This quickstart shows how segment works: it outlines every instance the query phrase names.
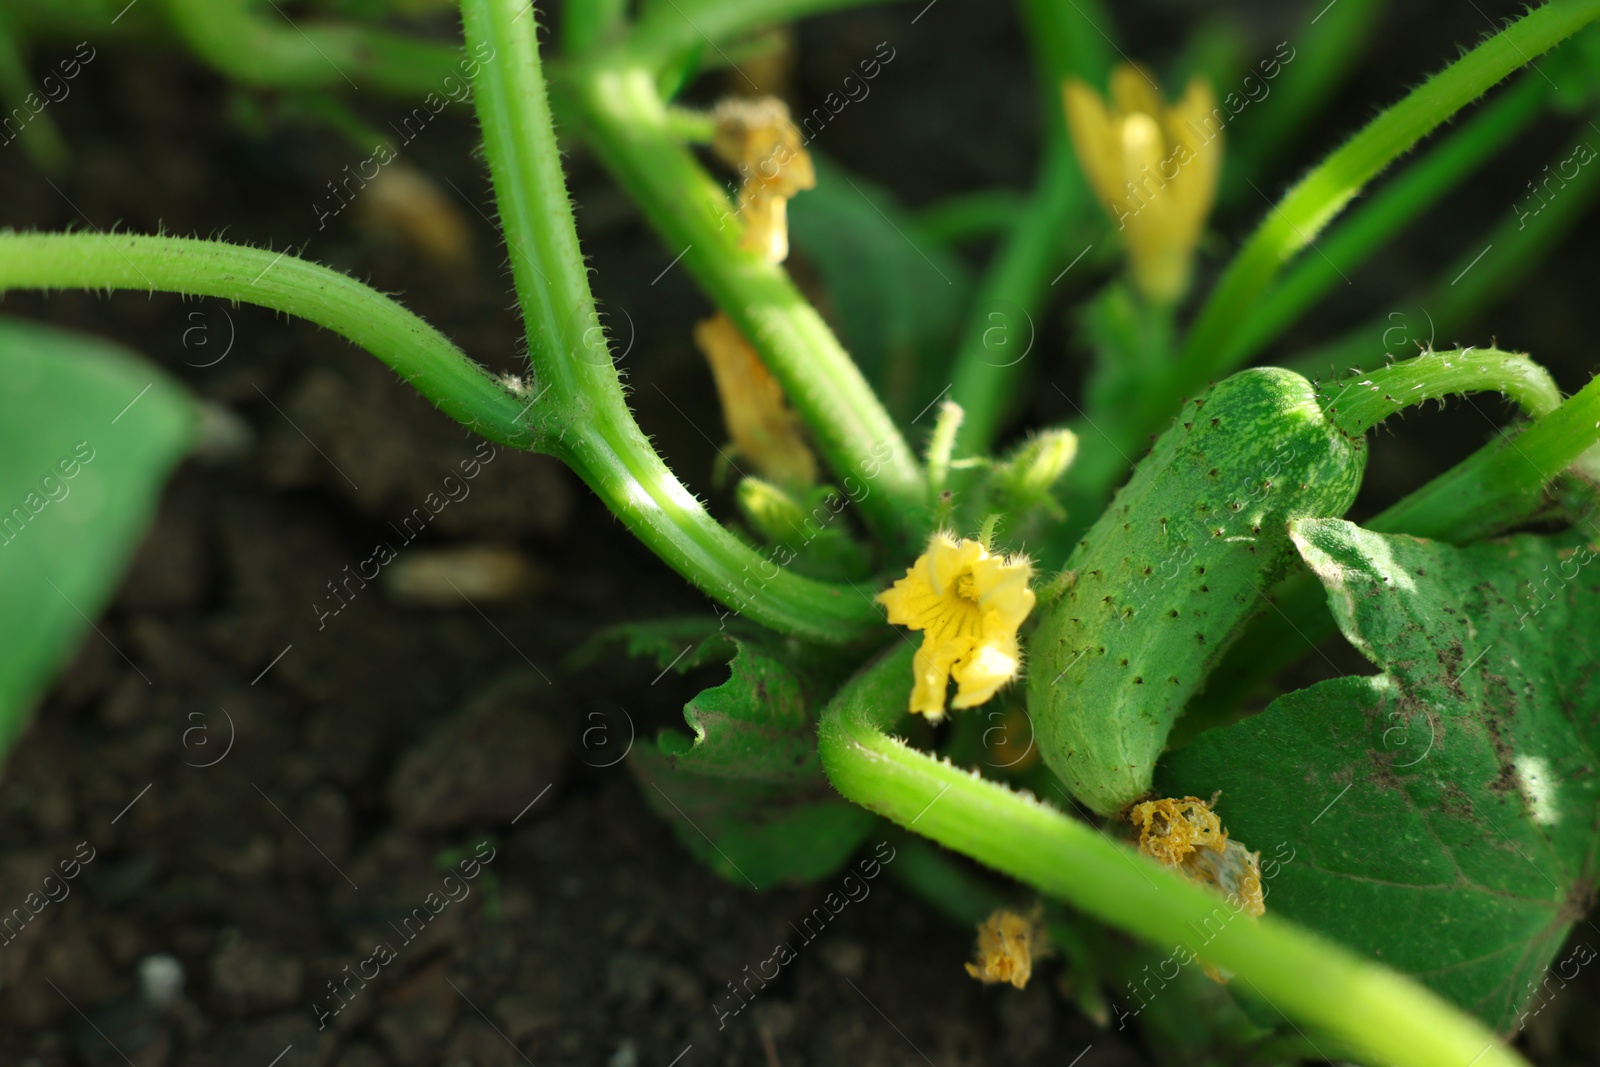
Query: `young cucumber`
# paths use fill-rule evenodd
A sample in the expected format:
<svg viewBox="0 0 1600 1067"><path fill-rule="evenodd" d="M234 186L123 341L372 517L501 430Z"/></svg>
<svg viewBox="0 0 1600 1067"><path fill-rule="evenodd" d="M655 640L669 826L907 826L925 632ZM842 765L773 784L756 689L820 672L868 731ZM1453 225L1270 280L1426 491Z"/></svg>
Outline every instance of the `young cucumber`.
<svg viewBox="0 0 1600 1067"><path fill-rule="evenodd" d="M1063 596L1046 610L1030 643L1029 704L1043 759L1080 801L1102 815L1114 815L1149 792L1154 767L1176 719L1247 619L1261 607L1264 591L1285 573L1295 554L1285 527L1291 518L1342 515L1356 496L1365 462L1365 440L1349 438L1327 421L1310 382L1287 369L1261 368L1236 373L1184 407L1176 424L1164 434L1069 558L1066 566L1077 575Z"/></svg>

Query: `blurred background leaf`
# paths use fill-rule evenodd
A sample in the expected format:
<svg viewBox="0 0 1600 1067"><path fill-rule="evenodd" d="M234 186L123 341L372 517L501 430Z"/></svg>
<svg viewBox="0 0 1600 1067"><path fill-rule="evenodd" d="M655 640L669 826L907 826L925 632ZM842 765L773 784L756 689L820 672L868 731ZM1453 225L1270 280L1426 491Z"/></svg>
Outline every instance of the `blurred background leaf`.
<svg viewBox="0 0 1600 1067"><path fill-rule="evenodd" d="M900 425L907 425L948 386L952 346L971 297L970 270L944 246L925 236L890 193L818 156L816 187L789 202L791 241L819 274L825 294L821 302L847 349Z"/></svg>
<svg viewBox="0 0 1600 1067"><path fill-rule="evenodd" d="M196 409L185 392L155 367L109 342L10 319L0 319L0 635L0 752L7 751L25 723L32 706L110 600L123 569L151 519L164 483L192 441Z"/></svg>

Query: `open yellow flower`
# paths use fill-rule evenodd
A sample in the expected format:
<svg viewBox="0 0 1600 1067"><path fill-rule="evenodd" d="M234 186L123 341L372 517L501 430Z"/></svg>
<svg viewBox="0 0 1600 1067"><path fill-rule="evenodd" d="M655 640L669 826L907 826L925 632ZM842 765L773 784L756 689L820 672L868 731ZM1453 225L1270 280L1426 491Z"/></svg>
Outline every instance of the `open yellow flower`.
<svg viewBox="0 0 1600 1067"><path fill-rule="evenodd" d="M1017 631L1034 606L1035 596L1028 584L1033 570L1027 558L994 556L977 540L960 539L943 532L933 535L926 550L900 580L878 596L891 622L925 632L923 641L913 661L914 682L909 709L936 722L944 716L948 681L953 677L959 686L951 706L959 710L983 704L1019 673L1021 657Z"/></svg>
<svg viewBox="0 0 1600 1067"><path fill-rule="evenodd" d="M1117 68L1111 78L1111 108L1087 85L1074 79L1064 86L1065 111L1073 145L1093 190L1123 232L1135 284L1146 298L1163 304L1178 299L1188 286L1191 259L1213 203L1222 159L1222 123L1210 85L1198 77L1190 82L1181 101L1167 106L1149 73L1131 63Z"/></svg>

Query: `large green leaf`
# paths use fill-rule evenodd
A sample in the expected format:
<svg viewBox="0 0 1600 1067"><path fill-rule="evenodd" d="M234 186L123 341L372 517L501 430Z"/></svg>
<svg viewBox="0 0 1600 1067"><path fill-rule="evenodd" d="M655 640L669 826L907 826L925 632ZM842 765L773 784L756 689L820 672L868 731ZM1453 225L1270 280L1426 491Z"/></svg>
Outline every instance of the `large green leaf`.
<svg viewBox="0 0 1600 1067"><path fill-rule="evenodd" d="M817 188L799 194L788 205L792 242L820 273L827 294L823 303L847 348L890 411L903 425L916 417L949 385L948 368L955 337L970 299L970 272L959 258L921 234L890 193L871 182L817 158ZM1020 307L994 308L996 328L1024 332Z"/></svg>
<svg viewBox="0 0 1600 1067"><path fill-rule="evenodd" d="M0 319L0 636L0 754L8 749L40 694L109 601L124 565L149 521L164 481L191 442L195 408L182 390L151 365L106 342L15 320Z"/></svg>
<svg viewBox="0 0 1600 1067"><path fill-rule="evenodd" d="M1600 771L1593 747L1600 724L1600 566L1585 566L1595 555L1572 535L1555 540L1527 535L1465 548L1367 532L1345 521L1298 521L1291 527L1301 555L1322 581L1343 634L1386 673L1335 679L1280 698L1254 720L1203 734L1188 748L1168 755L1157 784L1166 795L1222 793L1219 810L1231 833L1254 849L1290 846L1298 853L1274 881L1268 907L1410 974L1503 1031L1517 1027L1518 1012L1594 889Z"/></svg>

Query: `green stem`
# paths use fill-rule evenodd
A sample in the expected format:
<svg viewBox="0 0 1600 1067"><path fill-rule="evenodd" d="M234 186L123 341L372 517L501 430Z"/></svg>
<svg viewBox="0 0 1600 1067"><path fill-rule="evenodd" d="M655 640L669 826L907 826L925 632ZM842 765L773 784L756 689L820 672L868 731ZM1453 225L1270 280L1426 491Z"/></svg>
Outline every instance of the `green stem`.
<svg viewBox="0 0 1600 1067"><path fill-rule="evenodd" d="M1062 83L1072 76L1099 84L1111 66L1114 44L1106 35L1116 27L1101 3L1088 0L1063 5L1059 0L1024 0L1018 5L1028 36L1042 101L1044 154L1035 188L986 273L958 342L953 362L951 397L966 413L957 442L958 455L981 454L994 448L1006 411L1028 368L1025 363L1037 333L1034 317L1043 304L1075 213L1090 203L1083 175L1067 138L1061 100ZM1019 312L1026 321L1026 344L1021 344L1024 322L1015 321Z"/></svg>
<svg viewBox="0 0 1600 1067"><path fill-rule="evenodd" d="M1292 63L1279 72L1288 74L1271 83L1269 96L1250 111L1249 121L1238 124L1239 136L1227 144L1228 161L1223 198L1230 203L1242 198L1258 202L1259 197L1241 177L1263 175L1304 136L1321 128L1315 118L1368 53L1367 40L1385 5L1379 0L1342 0L1328 7L1307 7L1311 20L1293 35Z"/></svg>
<svg viewBox="0 0 1600 1067"><path fill-rule="evenodd" d="M666 110L666 125L669 135L682 142L709 146L715 138L717 123L715 118L711 113L673 105L669 105Z"/></svg>
<svg viewBox="0 0 1600 1067"><path fill-rule="evenodd" d="M36 235L0 233L0 290L117 289L214 297L258 305L312 321L344 337L378 357L449 416L491 440L514 448L558 451L561 419L553 417L553 402L530 414L529 401L511 395L498 381L425 321L376 291L334 271L284 254L215 242L121 234ZM590 448L590 467L578 470L591 484L604 483L602 495L658 554L715 598L774 628L828 642L847 641L882 623L876 609L857 591L780 572L768 576L770 564L719 527L659 463L639 462L640 477L628 477L615 455L594 455Z"/></svg>
<svg viewBox="0 0 1600 1067"><path fill-rule="evenodd" d="M792 21L826 12L864 5L874 0L656 0L647 5L629 36L629 51L654 72L676 64L683 56L700 48L717 49L720 42L747 31Z"/></svg>
<svg viewBox="0 0 1600 1067"><path fill-rule="evenodd" d="M1028 210L1029 198L1009 189L992 189L952 196L918 212L915 217L916 232L937 244L953 245L998 235L1003 237L1011 233Z"/></svg>
<svg viewBox="0 0 1600 1067"><path fill-rule="evenodd" d="M771 564L720 526L672 474L640 431L629 410L594 306L568 197L535 40L535 27L524 0L464 0L462 8L469 49L486 57L473 89L498 209L525 324L537 396L550 395L540 412L549 450L563 458L648 547L706 593L765 625L815 641L849 643L883 623L867 593L798 576Z"/></svg>
<svg viewBox="0 0 1600 1067"><path fill-rule="evenodd" d="M1379 248L1396 239L1405 227L1502 149L1539 112L1547 94L1547 84L1531 73L1442 140L1356 209L1317 247L1320 254L1304 257L1250 309L1229 350L1232 364L1243 363L1272 341L1336 285L1347 283L1347 275Z"/></svg>
<svg viewBox="0 0 1600 1067"><path fill-rule="evenodd" d="M1188 337L1178 371L1165 389L1152 391L1154 397L1135 430L1136 437L1171 412L1181 395L1193 395L1204 383L1237 365L1239 358L1238 327L1285 262L1309 245L1365 184L1421 139L1513 71L1531 61L1600 16L1600 0L1550 0L1485 41L1385 110L1296 184L1271 210L1236 256L1205 303Z"/></svg>
<svg viewBox="0 0 1600 1067"><path fill-rule="evenodd" d="M1117 28L1106 3L1101 0L1020 0L1020 10L1039 75L1039 88L1045 105L1041 112L1050 117L1051 128L1065 135L1061 111L1062 82L1068 77L1077 77L1096 87L1104 85L1120 51L1115 41Z"/></svg>
<svg viewBox="0 0 1600 1067"><path fill-rule="evenodd" d="M462 5L463 22L469 46L490 56L482 65L472 87L502 231L527 335L530 361L539 389L550 388L558 406L598 406L610 422L631 422L592 296L573 218L535 38L535 17L525 3L508 0L467 0Z"/></svg>
<svg viewBox="0 0 1600 1067"><path fill-rule="evenodd" d="M244 83L275 88L373 89L398 95L445 94L448 79L464 80L460 47L427 41L380 29L316 21L295 22L279 11L268 12L251 0L163 0L172 25L189 46L210 65L231 78Z"/></svg>
<svg viewBox="0 0 1600 1067"><path fill-rule="evenodd" d="M1463 544L1501 532L1531 518L1542 506L1546 486L1600 440L1600 379L1599 375L1562 404L1515 435L1504 433L1456 466L1372 519L1367 525L1373 530L1408 534Z"/></svg>
<svg viewBox="0 0 1600 1067"><path fill-rule="evenodd" d="M1288 1015L1405 1067L1527 1067L1490 1032L1408 979L1270 915L1257 919L1242 917L1220 897L1147 860L1093 828L1031 797L943 762L884 733L904 716L912 677L910 646L898 646L847 684L823 712L818 739L824 769L845 797L1096 917L1158 945L1180 945L1237 975L1235 979Z"/></svg>
<svg viewBox="0 0 1600 1067"><path fill-rule="evenodd" d="M1535 419L1561 407L1561 393L1547 370L1526 356L1490 348L1469 348L1427 354L1328 385L1322 404L1331 422L1349 436L1359 436L1399 412L1442 397L1475 392L1500 391Z"/></svg>
<svg viewBox="0 0 1600 1067"><path fill-rule="evenodd" d="M757 350L815 436L820 450L849 489L852 483L872 488L859 500L865 519L889 540L897 555L921 547L929 524L923 476L910 448L837 338L780 267L736 246L740 223L721 188L682 145L671 138L667 111L649 69L624 56L577 71L575 88L584 112L590 141L684 265Z"/></svg>
<svg viewBox="0 0 1600 1067"><path fill-rule="evenodd" d="M1582 166L1544 207L1519 215L1516 204L1480 245L1476 240L1443 269L1429 288L1404 304L1423 313L1411 318L1397 311L1358 326L1338 338L1285 364L1306 374L1343 373L1343 368L1368 361L1375 351L1432 342L1438 335L1458 334L1515 293L1517 283L1532 268L1545 262L1551 249L1573 235L1574 225L1600 196L1600 167ZM1548 165L1558 170L1576 149L1564 145ZM1523 197L1530 205L1541 203L1530 197Z"/></svg>
<svg viewBox="0 0 1600 1067"><path fill-rule="evenodd" d="M602 45L622 31L627 19L628 0L569 0L564 9L562 24L562 51L569 56L580 55Z"/></svg>
<svg viewBox="0 0 1600 1067"><path fill-rule="evenodd" d="M523 415L524 403L509 394L495 377L464 355L451 341L419 317L369 287L335 271L284 254L218 242L125 234L0 234L0 291L20 289L130 290L214 297L258 305L315 322L374 354L451 417L492 440L520 449L541 448L542 435Z"/></svg>
<svg viewBox="0 0 1600 1067"><path fill-rule="evenodd" d="M951 398L964 409L965 418L956 442L958 456L989 452L998 437L1006 411L1029 366L1027 358L1038 330L1034 321L1048 291L1050 274L1060 261L1063 237L1087 190L1064 138L1053 138L1034 194L1014 225L973 299L970 315L958 342L953 363Z"/></svg>

